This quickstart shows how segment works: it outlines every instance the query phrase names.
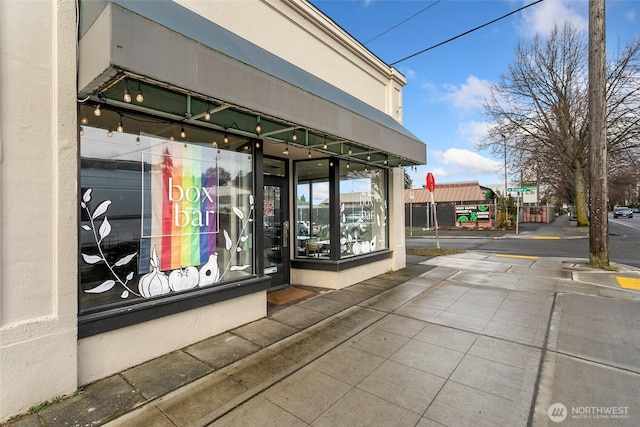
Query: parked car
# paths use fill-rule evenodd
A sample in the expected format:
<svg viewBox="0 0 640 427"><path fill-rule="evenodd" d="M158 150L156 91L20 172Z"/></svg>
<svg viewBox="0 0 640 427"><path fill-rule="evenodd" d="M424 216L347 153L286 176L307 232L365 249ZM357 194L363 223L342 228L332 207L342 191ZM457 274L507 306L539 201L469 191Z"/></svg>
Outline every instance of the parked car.
<svg viewBox="0 0 640 427"><path fill-rule="evenodd" d="M622 217L633 218L633 212L631 208L622 206L624 207L616 207L614 210L614 215L613 213L614 218Z"/></svg>
<svg viewBox="0 0 640 427"><path fill-rule="evenodd" d="M633 209L632 207L632 212L635 213L639 213L640 215L640 208L638 207L634 207Z"/></svg>

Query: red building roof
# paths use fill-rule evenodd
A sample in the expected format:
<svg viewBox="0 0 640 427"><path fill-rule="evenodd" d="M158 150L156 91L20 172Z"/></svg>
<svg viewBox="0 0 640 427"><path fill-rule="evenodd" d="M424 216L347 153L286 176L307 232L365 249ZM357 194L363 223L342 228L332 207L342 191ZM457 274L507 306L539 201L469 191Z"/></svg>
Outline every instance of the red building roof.
<svg viewBox="0 0 640 427"><path fill-rule="evenodd" d="M451 203L460 204L485 203L485 196L478 182L465 182L437 184L434 193L434 199L435 203ZM404 200L406 204L411 203L431 203L431 193L426 189L405 189ZM414 196L411 201L411 192Z"/></svg>

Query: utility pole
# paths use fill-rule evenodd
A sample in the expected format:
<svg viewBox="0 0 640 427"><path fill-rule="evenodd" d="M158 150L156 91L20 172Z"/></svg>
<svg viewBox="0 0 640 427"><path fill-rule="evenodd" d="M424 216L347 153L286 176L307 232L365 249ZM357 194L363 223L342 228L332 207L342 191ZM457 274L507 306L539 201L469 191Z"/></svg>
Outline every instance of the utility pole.
<svg viewBox="0 0 640 427"><path fill-rule="evenodd" d="M589 0L589 145L589 181L590 185L589 198L589 252L590 264L595 267L602 268L609 266L607 189L607 143L606 139L605 48L605 0Z"/></svg>
<svg viewBox="0 0 640 427"><path fill-rule="evenodd" d="M505 134L501 134L504 144L504 207L505 211L504 224L507 225L509 221L508 214L508 208L507 201L508 197L507 182L507 142Z"/></svg>

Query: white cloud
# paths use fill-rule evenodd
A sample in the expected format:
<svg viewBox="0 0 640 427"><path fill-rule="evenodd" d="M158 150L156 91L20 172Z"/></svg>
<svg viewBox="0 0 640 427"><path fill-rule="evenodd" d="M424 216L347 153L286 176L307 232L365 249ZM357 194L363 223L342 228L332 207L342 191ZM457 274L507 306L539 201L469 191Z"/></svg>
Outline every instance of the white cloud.
<svg viewBox="0 0 640 427"><path fill-rule="evenodd" d="M550 34L556 24L561 29L567 21L579 30L587 30L588 26L588 5L586 1L556 0L547 0L531 7L525 10L522 15L522 20L518 26L519 32L524 36L532 36L538 33L545 35Z"/></svg>
<svg viewBox="0 0 640 427"><path fill-rule="evenodd" d="M449 102L455 107L460 108L467 111L472 110L481 109L485 100L490 94L490 89L491 81L480 79L473 75L470 75L465 82L458 86L450 84L446 85L445 88L449 93L444 96L445 100Z"/></svg>
<svg viewBox="0 0 640 427"><path fill-rule="evenodd" d="M471 146L476 147L486 138L488 131L492 125L490 122L472 121L462 122L458 124L458 133L462 139L468 142Z"/></svg>
<svg viewBox="0 0 640 427"><path fill-rule="evenodd" d="M401 69L401 71L407 78L407 80L410 80L415 78L417 74L415 70L410 68L406 68L408 69Z"/></svg>
<svg viewBox="0 0 640 427"><path fill-rule="evenodd" d="M497 161L481 155L476 152L470 150L457 148L450 148L445 151L434 151L432 154L439 162L452 167L451 169L445 172L444 176L461 175L465 175L469 176L481 174L493 174L501 168L501 163Z"/></svg>

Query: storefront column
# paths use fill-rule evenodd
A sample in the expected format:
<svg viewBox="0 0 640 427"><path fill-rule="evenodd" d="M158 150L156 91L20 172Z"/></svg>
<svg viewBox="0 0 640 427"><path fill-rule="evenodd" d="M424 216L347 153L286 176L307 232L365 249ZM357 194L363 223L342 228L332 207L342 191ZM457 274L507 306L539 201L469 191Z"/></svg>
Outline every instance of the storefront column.
<svg viewBox="0 0 640 427"><path fill-rule="evenodd" d="M389 218L388 222L389 230L389 249L393 251L392 264L391 268L395 271L404 268L406 264L405 227L404 181L404 170L400 167L395 167L389 171L389 188L388 192L389 206Z"/></svg>
<svg viewBox="0 0 640 427"><path fill-rule="evenodd" d="M75 2L59 2L41 3L10 1L0 3L0 38L3 42L0 69L3 84L0 88L0 127L2 131L1 149L2 153L0 191L2 195L0 242L0 419L19 413L40 402L71 393L77 388L77 208L78 134L76 102L76 53Z"/></svg>

